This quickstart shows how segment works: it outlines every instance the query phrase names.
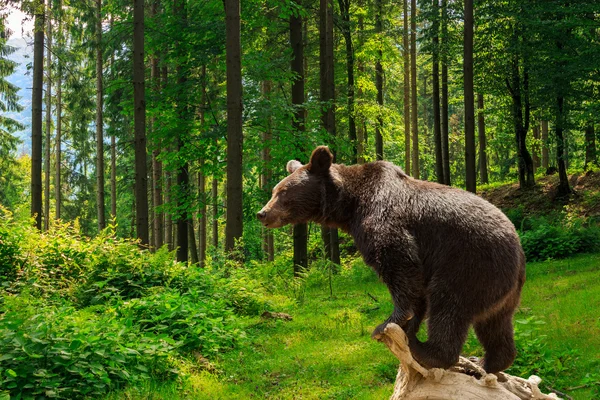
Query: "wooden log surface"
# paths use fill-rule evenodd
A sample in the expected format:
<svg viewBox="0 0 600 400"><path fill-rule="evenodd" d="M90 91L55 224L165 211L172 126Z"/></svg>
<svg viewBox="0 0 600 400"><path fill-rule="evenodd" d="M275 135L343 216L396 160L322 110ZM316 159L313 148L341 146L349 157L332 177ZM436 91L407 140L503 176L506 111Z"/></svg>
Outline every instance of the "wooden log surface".
<svg viewBox="0 0 600 400"><path fill-rule="evenodd" d="M391 323L386 326L383 334L375 338L385 343L391 351L401 362L397 376L394 391L389 400L526 400L560 399L554 394L543 394L538 387L541 379L534 375L526 379L504 373L494 374L487 374L480 365L462 356L456 365L447 370L436 368L428 369L419 364L412 356L408 344L408 339L402 329L396 324Z"/></svg>

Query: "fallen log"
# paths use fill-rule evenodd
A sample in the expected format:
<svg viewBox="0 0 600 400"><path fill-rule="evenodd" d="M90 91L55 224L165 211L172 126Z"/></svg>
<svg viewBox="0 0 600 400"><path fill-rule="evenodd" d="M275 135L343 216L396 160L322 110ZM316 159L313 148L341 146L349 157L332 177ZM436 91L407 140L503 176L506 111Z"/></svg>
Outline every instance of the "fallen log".
<svg viewBox="0 0 600 400"><path fill-rule="evenodd" d="M447 370L438 368L426 369L413 358L409 349L408 340L403 330L396 324L391 323L386 326L383 334L374 338L385 343L393 354L400 360L400 365L396 380L394 391L390 400L512 400L530 400L559 399L555 393L547 394L542 393L538 387L541 381L539 377L533 375L526 379L504 373L494 374L487 374L480 365L462 356L456 365Z"/></svg>

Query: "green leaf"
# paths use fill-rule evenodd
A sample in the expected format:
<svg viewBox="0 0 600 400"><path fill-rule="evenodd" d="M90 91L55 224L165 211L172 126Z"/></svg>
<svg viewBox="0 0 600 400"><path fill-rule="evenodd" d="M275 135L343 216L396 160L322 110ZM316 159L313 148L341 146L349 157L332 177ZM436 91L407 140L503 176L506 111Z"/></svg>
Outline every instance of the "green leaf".
<svg viewBox="0 0 600 400"><path fill-rule="evenodd" d="M5 372L6 375L10 377L15 378L18 376L16 372L15 371L11 369L7 369Z"/></svg>

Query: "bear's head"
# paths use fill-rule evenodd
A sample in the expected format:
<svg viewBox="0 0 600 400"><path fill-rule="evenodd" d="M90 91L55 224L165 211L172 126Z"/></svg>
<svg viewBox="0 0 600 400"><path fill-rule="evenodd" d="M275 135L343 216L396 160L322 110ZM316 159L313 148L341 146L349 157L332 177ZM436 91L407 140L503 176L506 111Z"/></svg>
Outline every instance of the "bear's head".
<svg viewBox="0 0 600 400"><path fill-rule="evenodd" d="M257 215L264 226L270 228L276 228L291 224L298 224L310 221L318 221L323 213L322 209L325 193L325 185L330 180L329 171L333 161L333 156L328 147L320 146L313 150L309 164L303 165L298 161L292 160L288 162L286 168L289 175L281 181L273 188L272 197Z"/></svg>

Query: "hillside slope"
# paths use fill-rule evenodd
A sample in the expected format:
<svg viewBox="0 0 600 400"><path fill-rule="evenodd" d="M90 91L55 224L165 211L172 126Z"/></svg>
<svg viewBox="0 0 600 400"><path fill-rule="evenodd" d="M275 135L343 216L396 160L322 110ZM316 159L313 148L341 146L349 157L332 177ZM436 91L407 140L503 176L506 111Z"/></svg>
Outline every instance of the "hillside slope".
<svg viewBox="0 0 600 400"><path fill-rule="evenodd" d="M572 214L582 217L600 217L600 171L588 171L584 173L577 173L569 176L570 184L575 192L567 197L557 197L558 174L536 177L536 186L530 190L520 190L518 183L501 185L501 186L492 185L482 187L477 193L503 210L517 209L521 208L525 215L542 215L565 210Z"/></svg>

